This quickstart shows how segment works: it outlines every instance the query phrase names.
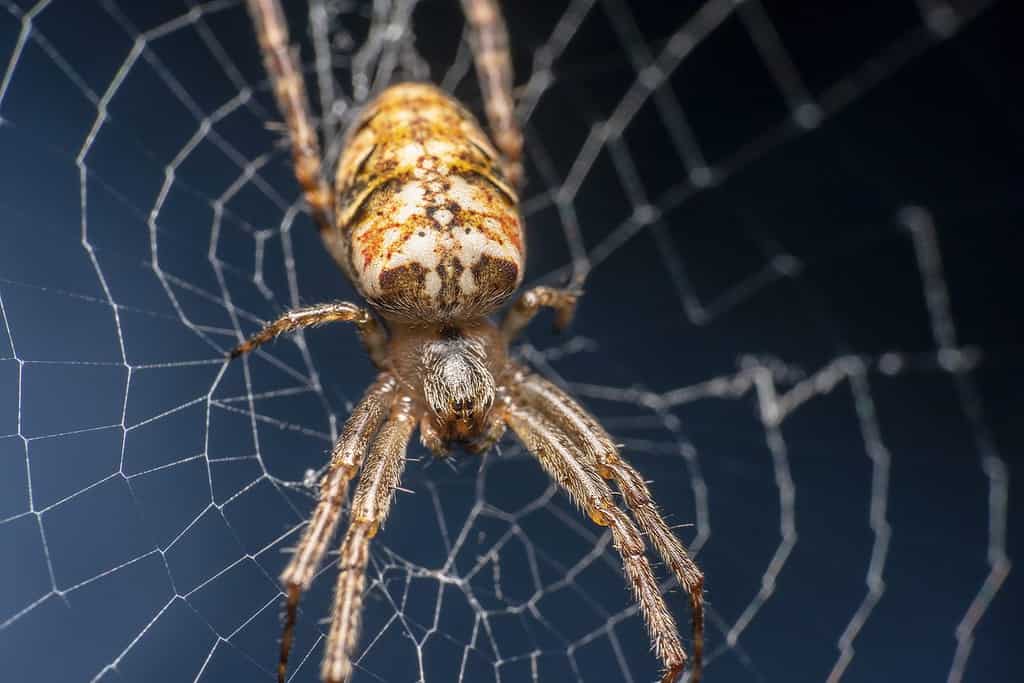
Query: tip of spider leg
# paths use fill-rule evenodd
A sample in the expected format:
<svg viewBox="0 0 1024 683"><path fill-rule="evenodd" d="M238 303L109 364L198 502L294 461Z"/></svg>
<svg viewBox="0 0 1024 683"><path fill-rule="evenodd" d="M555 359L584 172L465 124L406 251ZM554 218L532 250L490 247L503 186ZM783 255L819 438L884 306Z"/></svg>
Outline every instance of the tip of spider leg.
<svg viewBox="0 0 1024 683"><path fill-rule="evenodd" d="M684 654L683 663L676 667L672 667L665 672L661 680L661 683L675 683L683 673L686 659Z"/></svg>
<svg viewBox="0 0 1024 683"><path fill-rule="evenodd" d="M293 582L286 586L285 621L282 635L279 661L278 666L278 683L285 683L287 675L287 665L293 639L299 600L301 596L301 587Z"/></svg>

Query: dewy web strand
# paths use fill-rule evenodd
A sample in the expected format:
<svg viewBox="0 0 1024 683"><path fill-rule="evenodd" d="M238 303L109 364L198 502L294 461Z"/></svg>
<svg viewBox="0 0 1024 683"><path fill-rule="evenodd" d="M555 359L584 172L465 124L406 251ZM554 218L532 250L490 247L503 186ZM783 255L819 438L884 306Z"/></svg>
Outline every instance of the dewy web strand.
<svg viewBox="0 0 1024 683"><path fill-rule="evenodd" d="M319 297L307 276L309 217L284 168L287 161L253 42L241 36L245 8L233 0L166 4L174 10L136 14L130 3L100 0L88 15L124 39L116 66L101 77L59 25L75 19L71 3L2 3L11 40L0 44L0 135L31 138L77 180L76 221L38 227L62 251L84 257L93 278L72 284L0 271L0 363L10 367L11 414L1 416L0 440L20 491L0 513L1 552L34 555L42 580L11 582L2 590L0 640L52 627L104 589L146 606L89 653L70 657L74 680L130 680L140 652L165 646L174 627L198 624L200 656L185 677L200 681L259 675L271 678L279 599L277 575L282 557L300 534L327 451L359 390L301 334L258 351L254 363L228 368L221 356L239 337L279 311ZM662 274L689 334L731 320L782 281L800 281L809 263L766 238L756 266L725 287L698 289L676 217L716 188L728 187L765 157L802 143L921 58L986 16L993 3L919 2L917 22L871 51L823 88L813 88L766 3L704 0L674 25L654 32L625 0L572 0L534 30L518 91L533 171L523 205L531 234L543 222L563 259L535 276L537 281L594 281L648 234L657 246L648 267ZM1011 570L1007 544L1008 466L993 436L976 374L988 360L988 349L959 343L936 217L916 204L885 219L902 227L909 250L933 336L932 350L838 350L805 363L761 355L755 339L736 367L713 367L694 383L643 375L606 385L600 366L610 362L599 336L586 330L560 346L524 346L519 352L541 372L595 405L629 451L645 456L655 488L660 474L675 483L672 519L697 557L716 566L717 543L731 562L744 553L723 529L714 501L731 493L708 478L708 451L693 435L689 409L724 405L756 422L760 462L733 465L764 473L771 546L748 567L740 590L709 577L709 676L719 666L759 681L766 663L745 644L780 625L774 606L801 547L805 510L790 427L808 413L842 400L855 421L867 480L861 523L870 537L856 556L861 583L844 606L824 676L838 682L858 663L858 641L892 595L886 574L901 537L893 525L895 448L888 444L883 414L893 382L937 377L952 381L985 490L972 504L985 512L983 551L963 558L982 579L969 588L944 652L950 683L965 679L976 635ZM619 681L646 681L636 606L594 588L618 571L609 536L576 518L551 484L537 484L518 449L505 447L496 455L439 466L426 460L398 503L429 513L395 518L438 540L433 554L414 547L398 528L374 549L368 572L368 620L355 680L556 680L594 680L595 650L603 650ZM312 0L302 53L308 80L317 84L328 160L338 156L339 136L363 100L396 78L429 78L472 94L472 70L464 42L453 44L446 64L431 64L421 2ZM722 49L718 37L739 29L786 109L784 116L714 158L673 78L703 50ZM35 296L77 304L107 322L109 348L49 358L22 340L23 314L11 303ZM47 369L114 372L118 411L97 421L47 430L34 382ZM628 84L606 110L599 108L568 158L544 129L544 102L587 70L628 74ZM18 102L39 71L77 94L89 106L73 147L39 138L45 130ZM118 518L138 514L143 541L114 538L99 568L68 554L65 515L99 527L93 508L118 508ZM151 86L172 97L189 132L168 154L167 140L147 139L137 88ZM649 107L664 131L663 147L681 169L673 181L653 189L632 136ZM595 230L590 184L610 167L629 211ZM201 416L194 450L145 462L136 455L138 440L154 449L194 411ZM152 188L106 172L111 136L160 179ZM325 633L322 624L298 636L292 679L313 680ZM38 486L52 467L50 444L62 444L85 474L70 487ZM182 496L199 499L181 520L149 483L179 476L193 484ZM591 22L608 22L616 43L599 56L573 52ZM194 50L203 50L221 86L208 93L192 78ZM325 566L303 609L317 616L335 568ZM145 351L159 340L141 321L188 341L189 350ZM99 214L112 204L127 217L120 242ZM231 131L239 122L258 123L258 146L243 144ZM153 381L191 387L169 405ZM496 488L519 472L525 502ZM112 435L116 458L102 460L92 440ZM247 519L255 499L272 520L257 530ZM539 515L557 539L586 548L572 555L544 536ZM157 289L136 293L124 273L152 279ZM394 651L402 672L387 670L380 651ZM567 626L561 614L579 609L583 623ZM212 153L218 173L206 178L200 169ZM207 211L196 226L182 204ZM715 455L735 457L725 435ZM243 596L228 594L242 580L251 589ZM720 609L739 590L742 604Z"/></svg>

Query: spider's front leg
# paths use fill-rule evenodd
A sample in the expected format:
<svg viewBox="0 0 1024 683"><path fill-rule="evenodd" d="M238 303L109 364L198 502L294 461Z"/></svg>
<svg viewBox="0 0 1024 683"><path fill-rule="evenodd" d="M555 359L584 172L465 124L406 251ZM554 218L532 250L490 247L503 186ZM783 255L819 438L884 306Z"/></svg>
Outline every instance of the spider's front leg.
<svg viewBox="0 0 1024 683"><path fill-rule="evenodd" d="M689 598L692 612L693 656L692 681L699 681L702 671L704 639L704 623L703 574L659 512L645 481L638 471L622 457L608 433L592 415L563 390L538 374L520 375L517 387L525 402L559 429L602 477L615 482L629 511L633 514L642 533L650 540Z"/></svg>
<svg viewBox="0 0 1024 683"><path fill-rule="evenodd" d="M666 605L646 555L645 543L640 531L626 513L618 507L608 484L602 479L593 463L580 455L567 435L546 417L523 403L517 397L506 401L503 412L505 420L527 450L537 458L542 467L595 523L610 528L613 545L621 556L624 572L646 623L653 648L665 667L661 683L674 683L684 668L686 659L676 623Z"/></svg>
<svg viewBox="0 0 1024 683"><path fill-rule="evenodd" d="M577 302L582 292L575 289L560 289L543 286L538 286L527 291L510 307L501 326L506 341L511 342L532 320L543 307L552 308L555 312L555 331L562 331L570 324Z"/></svg>
<svg viewBox="0 0 1024 683"><path fill-rule="evenodd" d="M369 311L349 302L331 302L292 310L285 313L275 320L267 324L257 333L231 350L229 355L232 359L249 352L282 334L309 327L338 322L351 322L355 324L369 355L378 368L383 369L385 365L387 337L382 327Z"/></svg>
<svg viewBox="0 0 1024 683"><path fill-rule="evenodd" d="M280 577L286 592L285 618L278 669L278 681L284 683L299 601L302 594L311 585L339 521L347 495L349 483L359 469L371 440L380 428L392 403L397 381L389 374L381 374L352 411L333 450L329 467L321 482L318 503L287 566Z"/></svg>
<svg viewBox="0 0 1024 683"><path fill-rule="evenodd" d="M403 396L394 403L390 416L381 428L367 458L352 505L350 515L351 521L340 550L339 565L340 572L331 615L331 623L321 672L324 683L345 683L352 673L352 655L358 642L370 541L386 518L404 467L407 444L416 425L412 399Z"/></svg>

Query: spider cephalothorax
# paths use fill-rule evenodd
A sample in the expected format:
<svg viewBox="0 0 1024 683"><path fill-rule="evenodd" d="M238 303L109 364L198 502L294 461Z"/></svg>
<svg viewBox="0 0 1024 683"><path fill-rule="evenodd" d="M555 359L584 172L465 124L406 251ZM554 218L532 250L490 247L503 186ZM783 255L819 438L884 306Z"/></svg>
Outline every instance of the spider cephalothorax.
<svg viewBox="0 0 1024 683"><path fill-rule="evenodd" d="M486 320L460 326L449 325L411 328L393 324L392 347L393 368L396 374L427 410L421 420L421 439L435 454L443 455L455 444L476 445L487 430L494 406L496 389L507 364L500 332Z"/></svg>
<svg viewBox="0 0 1024 683"><path fill-rule="evenodd" d="M340 552L340 569L322 671L324 682L348 681L357 642L370 540L385 520L404 467L406 447L418 425L422 444L441 457L457 446L484 453L509 429L593 522L608 527L657 654L665 666L664 683L674 681L687 662L676 624L667 608L646 556L649 541L691 599L694 641L693 681L699 680L703 642L702 575L656 509L643 478L619 454L617 447L595 418L556 385L508 360L508 345L543 306L555 309L557 327L569 324L579 292L538 286L521 295L498 326L487 318L515 292L523 277L525 242L518 204L521 138L513 113L506 30L494 0L463 0L496 151L473 116L446 94L431 85L406 83L387 88L369 103L349 132L331 189L326 183L305 90L278 0L247 0L268 71L290 135L296 174L326 247L371 306L372 311L344 301L291 310L233 349L234 358L285 332L330 322L353 322L380 373L347 420L321 484L318 504L281 579L288 597L278 674L283 683L300 594L310 586L340 519L350 480L359 475ZM624 510L608 482L617 486Z"/></svg>

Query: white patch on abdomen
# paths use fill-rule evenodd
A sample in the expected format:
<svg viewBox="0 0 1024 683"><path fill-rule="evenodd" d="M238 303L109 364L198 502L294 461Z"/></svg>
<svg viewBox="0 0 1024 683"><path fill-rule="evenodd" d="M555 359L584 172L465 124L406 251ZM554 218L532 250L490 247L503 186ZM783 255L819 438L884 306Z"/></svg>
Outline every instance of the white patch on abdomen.
<svg viewBox="0 0 1024 683"><path fill-rule="evenodd" d="M366 213L364 220L354 227L352 235L358 245L361 237L383 230L374 253L356 254L354 266L362 289L369 298L383 297L380 279L384 272L412 264L420 265L425 271L422 295L438 307L444 274L437 272L453 258L463 267L456 283L468 306L482 293L473 271L484 256L510 262L522 271L522 254L504 233L503 218L519 221L514 208L504 204L500 195L458 175L446 175L436 170L427 177L407 181L390 196ZM401 155L423 154L422 146L410 144L400 150ZM415 222L417 227L410 231L409 221ZM451 205L459 206L459 211L452 210Z"/></svg>
<svg viewBox="0 0 1024 683"><path fill-rule="evenodd" d="M392 221L398 223L404 223L414 215L425 215L426 211L425 200L425 190L421 182L408 182L396 194L393 200L397 205L393 207Z"/></svg>

